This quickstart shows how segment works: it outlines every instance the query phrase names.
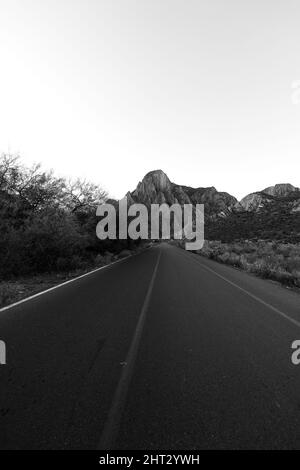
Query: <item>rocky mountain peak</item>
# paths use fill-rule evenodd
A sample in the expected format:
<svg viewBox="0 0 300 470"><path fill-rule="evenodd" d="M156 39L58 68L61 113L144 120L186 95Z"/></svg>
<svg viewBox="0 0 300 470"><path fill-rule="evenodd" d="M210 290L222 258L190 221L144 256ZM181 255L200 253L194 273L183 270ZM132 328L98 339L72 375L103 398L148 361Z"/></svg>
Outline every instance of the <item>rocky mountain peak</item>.
<svg viewBox="0 0 300 470"><path fill-rule="evenodd" d="M269 187L257 192L251 193L246 196L236 205L236 209L240 210L253 211L258 211L267 204L277 199L284 199L288 204L288 198L292 197L294 199L293 204L292 210L298 210L297 208L299 204L300 190L292 185L288 183L282 183Z"/></svg>
<svg viewBox="0 0 300 470"><path fill-rule="evenodd" d="M172 192L172 184L169 179L167 175L161 170L155 170L150 172L145 175L141 182L139 182L136 188L130 195L131 200L135 202L142 203L148 206L152 203L162 203L173 204L175 201Z"/></svg>
<svg viewBox="0 0 300 470"><path fill-rule="evenodd" d="M186 186L181 186L170 181L167 175L161 170L155 170L146 174L135 190L127 195L129 203L142 203L148 206L151 204L159 204L166 203L170 205L177 203L181 205L186 204L205 204L206 214L212 217L220 215L225 216L238 201L228 193L218 192L215 187L201 188L193 188Z"/></svg>
<svg viewBox="0 0 300 470"><path fill-rule="evenodd" d="M220 192L214 187L200 187L194 188L187 186L179 185L171 182L166 173L160 169L148 172L138 184L135 190L126 194L129 204L138 203L142 203L149 207L152 204L161 204L165 203L169 205L177 203L181 205L188 204L205 204L205 216L211 220L229 216L234 212L238 213L242 211L251 212L257 212L271 204L283 204L290 213L300 212L300 189L288 183L283 183L268 187L263 190L251 193L244 197L240 202L233 196L225 192Z"/></svg>
<svg viewBox="0 0 300 470"><path fill-rule="evenodd" d="M171 185L171 183L168 177L163 171L159 169L160 170L155 170L151 171L145 175L141 183L139 184L149 185L149 184L154 186L155 187L157 191L164 191L169 189Z"/></svg>
<svg viewBox="0 0 300 470"><path fill-rule="evenodd" d="M272 196L283 197L288 195L293 192L298 190L298 188L297 188L292 185L288 183L280 183L282 184L277 184L273 186L271 186L263 190L262 192L268 194Z"/></svg>

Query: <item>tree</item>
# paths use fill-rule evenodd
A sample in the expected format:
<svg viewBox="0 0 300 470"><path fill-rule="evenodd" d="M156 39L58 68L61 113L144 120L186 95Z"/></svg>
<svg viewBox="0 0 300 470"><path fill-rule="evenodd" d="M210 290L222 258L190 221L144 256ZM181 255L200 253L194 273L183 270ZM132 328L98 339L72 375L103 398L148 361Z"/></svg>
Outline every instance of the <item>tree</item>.
<svg viewBox="0 0 300 470"><path fill-rule="evenodd" d="M96 185L92 183L85 180L76 179L75 181L70 180L65 183L64 190L64 202L68 210L74 213L80 211L86 212L95 211L98 205L104 202L107 198L107 193L103 189Z"/></svg>
<svg viewBox="0 0 300 470"><path fill-rule="evenodd" d="M31 167L26 167L21 164L18 156L3 154L0 158L0 269L1 276L6 276L57 270L69 269L79 267L86 262L91 262L95 254L101 250L101 242L97 239L95 231L96 223L96 207L107 198L106 192L96 185L87 181L78 179L72 181L56 177L52 171L43 171L40 165L36 164Z"/></svg>

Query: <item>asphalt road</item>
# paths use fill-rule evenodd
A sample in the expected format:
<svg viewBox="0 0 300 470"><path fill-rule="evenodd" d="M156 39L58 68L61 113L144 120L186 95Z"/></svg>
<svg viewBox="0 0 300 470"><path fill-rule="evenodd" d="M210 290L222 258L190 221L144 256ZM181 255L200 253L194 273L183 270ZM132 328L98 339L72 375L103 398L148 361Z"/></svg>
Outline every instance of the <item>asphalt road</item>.
<svg viewBox="0 0 300 470"><path fill-rule="evenodd" d="M291 343L300 337L300 295L276 285L165 244L153 248L8 309L0 312L0 339L7 343L7 365L0 365L0 449L241 449L300 448L300 367L291 363Z"/></svg>

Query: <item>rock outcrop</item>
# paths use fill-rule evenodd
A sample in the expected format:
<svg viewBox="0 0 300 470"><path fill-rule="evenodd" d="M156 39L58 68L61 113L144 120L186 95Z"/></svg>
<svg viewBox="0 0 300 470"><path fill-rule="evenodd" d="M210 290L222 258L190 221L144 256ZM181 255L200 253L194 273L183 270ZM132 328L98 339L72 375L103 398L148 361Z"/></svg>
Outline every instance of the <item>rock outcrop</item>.
<svg viewBox="0 0 300 470"><path fill-rule="evenodd" d="M233 208L238 202L236 198L225 192L218 192L215 187L201 188L193 188L186 186L181 186L171 182L166 174L161 170L157 170L149 172L142 181L138 183L137 188L132 192L126 194L129 204L135 203L142 203L148 206L151 204L160 204L165 203L169 205L176 203L181 205L186 204L205 204L205 214L213 218L220 216L225 216L229 214Z"/></svg>
<svg viewBox="0 0 300 470"><path fill-rule="evenodd" d="M257 211L264 207L268 204L272 202L279 201L285 201L287 205L290 205L291 210L296 211L300 205L300 189L295 187L290 184L277 184L261 191L249 194L243 198L240 202L236 204L235 208L238 210Z"/></svg>

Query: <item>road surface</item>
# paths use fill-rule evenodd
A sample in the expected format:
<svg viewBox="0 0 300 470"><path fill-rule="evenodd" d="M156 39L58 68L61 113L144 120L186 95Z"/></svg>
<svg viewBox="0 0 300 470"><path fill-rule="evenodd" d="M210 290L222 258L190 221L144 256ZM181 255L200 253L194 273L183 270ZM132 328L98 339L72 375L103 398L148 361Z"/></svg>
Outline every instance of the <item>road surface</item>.
<svg viewBox="0 0 300 470"><path fill-rule="evenodd" d="M247 449L300 448L300 367L291 363L291 343L300 337L300 296L274 284L168 245L163 244L88 275L8 309L0 312L0 339L7 343L7 365L0 365L0 449Z"/></svg>

